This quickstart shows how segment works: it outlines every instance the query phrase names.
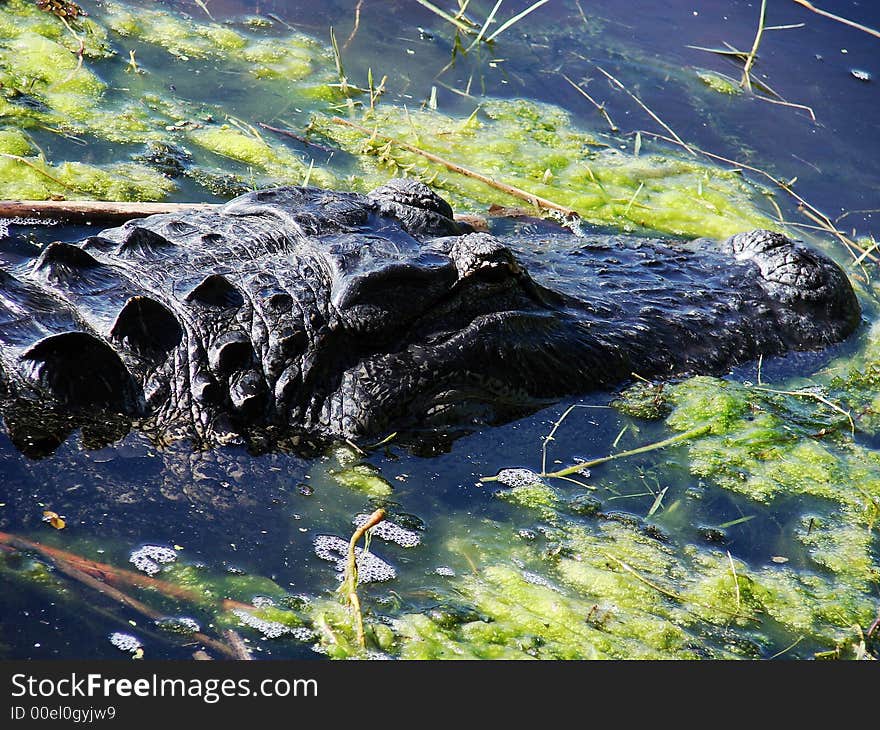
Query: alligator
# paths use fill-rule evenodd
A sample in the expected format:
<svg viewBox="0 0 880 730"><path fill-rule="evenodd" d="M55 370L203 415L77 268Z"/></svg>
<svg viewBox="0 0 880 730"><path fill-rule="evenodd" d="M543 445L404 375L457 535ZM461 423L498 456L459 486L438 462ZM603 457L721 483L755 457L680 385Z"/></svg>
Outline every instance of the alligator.
<svg viewBox="0 0 880 730"><path fill-rule="evenodd" d="M637 375L648 379L724 373L737 364L794 351L820 350L847 337L861 322L860 306L846 274L829 258L774 231L749 230L722 241L675 241L548 229L499 238L456 220L451 206L423 183L395 178L367 195L290 186L248 192L216 208L135 219L75 242L53 242L21 260L0 259L0 413L20 449L77 427L120 434L133 425L164 439L188 438L207 445L283 438L366 439L396 431L427 432L504 422L565 397L618 386Z"/></svg>

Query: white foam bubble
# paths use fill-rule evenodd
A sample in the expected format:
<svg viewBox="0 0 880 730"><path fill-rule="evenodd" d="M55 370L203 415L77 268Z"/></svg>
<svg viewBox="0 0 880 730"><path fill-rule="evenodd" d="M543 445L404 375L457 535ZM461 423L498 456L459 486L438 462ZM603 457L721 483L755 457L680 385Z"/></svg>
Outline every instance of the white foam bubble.
<svg viewBox="0 0 880 730"><path fill-rule="evenodd" d="M522 468L510 468L501 470L496 477L497 481L511 487L519 487L539 484L543 484L539 475L528 469Z"/></svg>
<svg viewBox="0 0 880 730"><path fill-rule="evenodd" d="M200 625L193 619L189 617L167 617L155 621L158 627L173 633L186 634L196 633L200 631Z"/></svg>
<svg viewBox="0 0 880 730"><path fill-rule="evenodd" d="M128 634L118 632L114 632L109 637L111 644L120 650L126 652L133 653L143 646L135 636Z"/></svg>
<svg viewBox="0 0 880 730"><path fill-rule="evenodd" d="M434 569L434 573L441 576L452 577L456 575L455 571L449 566L439 566Z"/></svg>
<svg viewBox="0 0 880 730"><path fill-rule="evenodd" d="M388 581L396 578L396 571L392 566L371 552L366 552L360 548L355 548L355 555L358 571L358 582L363 583ZM340 538L332 535L318 535L314 541L314 551L316 556L324 560L334 563L338 574L338 579L342 580L347 561L348 551L348 543Z"/></svg>
<svg viewBox="0 0 880 730"><path fill-rule="evenodd" d="M0 218L0 239L5 238L9 233L9 227L13 225L20 226L35 226L39 225L52 226L60 224L59 220L49 219L17 217L12 218Z"/></svg>
<svg viewBox="0 0 880 730"><path fill-rule="evenodd" d="M303 627L291 627L281 623L260 618L243 609L233 609L232 613L238 618L241 623L260 632L266 639L276 639L286 635L298 641L312 641L315 637L315 633L310 629Z"/></svg>
<svg viewBox="0 0 880 730"><path fill-rule="evenodd" d="M371 535L406 548L417 547L421 542L420 535L416 532L405 528L389 520L384 520L368 530ZM352 523L358 528L364 525L369 519L370 515L364 513L356 515Z"/></svg>
<svg viewBox="0 0 880 730"><path fill-rule="evenodd" d="M151 576L157 574L161 569L161 565L175 561L177 557L176 551L168 547L156 545L146 545L130 553L130 562L139 570Z"/></svg>

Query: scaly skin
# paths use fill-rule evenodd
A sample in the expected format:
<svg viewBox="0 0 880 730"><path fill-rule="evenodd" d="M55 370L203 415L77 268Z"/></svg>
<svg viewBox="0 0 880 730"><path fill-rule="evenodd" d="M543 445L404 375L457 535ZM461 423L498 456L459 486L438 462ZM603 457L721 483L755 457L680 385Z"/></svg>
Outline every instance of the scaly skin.
<svg viewBox="0 0 880 730"><path fill-rule="evenodd" d="M0 388L5 418L18 443L36 442L33 432L53 414L69 427L131 421L164 438L189 437L208 443L297 433L323 437L361 438L399 430L493 422L517 416L560 397L618 385L634 372L646 377L722 372L736 364L789 351L819 349L845 338L860 322L859 304L844 273L827 258L766 230L740 234L719 245L703 241L681 244L616 236L575 237L567 233L514 237L505 242L455 223L450 206L419 182L395 180L365 196L306 188L275 188L242 195L216 211L147 217L73 244L51 243L38 257L0 269Z"/></svg>

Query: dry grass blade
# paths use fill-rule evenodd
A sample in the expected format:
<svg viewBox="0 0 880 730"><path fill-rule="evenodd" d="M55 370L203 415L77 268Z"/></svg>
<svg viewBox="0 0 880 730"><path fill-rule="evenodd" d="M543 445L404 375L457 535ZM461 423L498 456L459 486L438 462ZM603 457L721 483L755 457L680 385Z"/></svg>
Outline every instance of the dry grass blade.
<svg viewBox="0 0 880 730"><path fill-rule="evenodd" d="M489 43L506 30L538 8L548 2L550 0L540 0L504 23L486 39Z"/></svg>
<svg viewBox="0 0 880 730"><path fill-rule="evenodd" d="M579 93L583 96L602 114L609 126L612 132L618 132L619 128L615 125L607 111L604 104L601 104L594 100L593 97L566 75L562 74L563 79L567 82Z"/></svg>
<svg viewBox="0 0 880 730"><path fill-rule="evenodd" d="M732 556L729 550L726 552L732 575L734 584L736 601L737 612L739 612L741 605L741 593L738 578Z"/></svg>
<svg viewBox="0 0 880 730"><path fill-rule="evenodd" d="M39 174L56 183L66 189L71 189L71 186L63 181L47 172L39 166L24 157L9 153L0 152L0 157L15 160L29 167Z"/></svg>
<svg viewBox="0 0 880 730"><path fill-rule="evenodd" d="M751 49L745 60L741 85L748 90L752 92L750 73L751 69L754 64L764 31L766 11L766 0L762 0L758 27L754 41Z"/></svg>
<svg viewBox="0 0 880 730"><path fill-rule="evenodd" d="M594 466L640 454L660 449L708 434L711 430L711 425L703 425L675 435L666 439L650 444L596 459L581 462L557 471L548 473L543 473L539 476L550 478L566 476L583 471Z"/></svg>
<svg viewBox="0 0 880 730"><path fill-rule="evenodd" d="M355 37L359 29L361 11L364 1L365 0L358 0L355 9L355 15L353 28L350 34L342 46L342 50L346 50Z"/></svg>
<svg viewBox="0 0 880 730"><path fill-rule="evenodd" d="M595 67L619 88L629 95L645 112L670 134L671 134L678 143L691 154L696 156L696 152L688 145L640 99L623 85L619 80L599 66Z"/></svg>
<svg viewBox="0 0 880 730"><path fill-rule="evenodd" d="M797 4L819 15L833 20L857 29L874 36L880 38L880 32L874 29L855 22L821 9L817 7L807 0L792 0Z"/></svg>

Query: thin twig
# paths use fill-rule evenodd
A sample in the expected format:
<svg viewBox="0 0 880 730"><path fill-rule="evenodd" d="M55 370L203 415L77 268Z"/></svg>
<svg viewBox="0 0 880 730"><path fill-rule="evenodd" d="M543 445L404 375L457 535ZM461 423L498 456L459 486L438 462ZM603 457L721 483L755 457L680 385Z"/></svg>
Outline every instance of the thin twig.
<svg viewBox="0 0 880 730"><path fill-rule="evenodd" d="M819 15L833 20L857 29L874 36L880 38L880 32L874 29L855 22L816 7L812 3L807 0L794 0L792 1L811 11Z"/></svg>
<svg viewBox="0 0 880 730"><path fill-rule="evenodd" d="M352 42L358 31L360 22L360 15L364 0L358 0L355 9L354 25L350 34L342 46L342 50L346 50L351 42Z"/></svg>
<svg viewBox="0 0 880 730"><path fill-rule="evenodd" d="M737 168L748 170L764 177L775 184L801 204L800 211L814 220L818 220L825 231L834 235L849 249L854 248L867 255L869 259L876 263L880 263L880 259L875 256L868 254L864 248L847 237L835 227L829 218L792 189L790 185L784 181L759 168L703 150L698 147L692 147L691 149L704 156L732 165ZM678 139L671 138L655 132L640 130L640 134L645 134L667 142L682 144ZM807 211L812 212L813 216L809 215Z"/></svg>
<svg viewBox="0 0 880 730"><path fill-rule="evenodd" d="M852 438L855 439L855 424L851 413L847 411L840 406L829 400L817 393L807 390L781 390L773 389L761 386L751 386L756 390L780 395L784 395L796 397L805 397L814 399L822 403L845 416L848 420L850 425Z"/></svg>
<svg viewBox="0 0 880 730"><path fill-rule="evenodd" d="M619 129L610 117L605 107L604 103L601 104L594 100L592 96L585 91L582 87L577 84L565 74L561 74L564 79L577 91L596 107L596 109L602 114L609 126L612 132L618 132Z"/></svg>
<svg viewBox="0 0 880 730"><path fill-rule="evenodd" d="M303 136L296 133L290 130L273 126L262 122L258 122L258 126L274 133L291 138L301 143L315 148L329 154L337 152L338 150L316 143Z"/></svg>
<svg viewBox="0 0 880 730"><path fill-rule="evenodd" d="M454 172L480 181L511 196L524 200L539 208L558 211L569 217L580 217L576 211L537 195L496 180L488 176L447 160L410 144L389 136L378 133L378 130L371 130L356 123L337 117L332 117L330 122L351 127L358 130L372 138L378 138L439 164Z"/></svg>
<svg viewBox="0 0 880 730"><path fill-rule="evenodd" d="M670 133L681 146L696 157L696 152L688 145L640 99L628 89L617 79L601 67L595 66L599 71L626 93L645 111L659 124L668 132Z"/></svg>
<svg viewBox="0 0 880 730"><path fill-rule="evenodd" d="M67 189L72 189L72 186L47 172L26 158L25 157L9 153L0 152L0 157L14 160L26 165L41 175Z"/></svg>
<svg viewBox="0 0 880 730"><path fill-rule="evenodd" d="M616 563L625 570L631 574L644 584L656 591L680 603L687 605L688 601L686 598L655 583L644 577L635 569L623 561L605 552L605 557ZM715 610L736 618L747 618L754 621L754 617L748 616L742 616L737 612L732 612L716 606L708 606L695 601L691 601L694 605L711 610Z"/></svg>
<svg viewBox="0 0 880 730"><path fill-rule="evenodd" d="M671 445L703 436L711 431L711 425L706 424L654 443L592 460L578 463L554 472L540 474L539 476L550 478L562 476L567 476L604 463L664 448Z"/></svg>

